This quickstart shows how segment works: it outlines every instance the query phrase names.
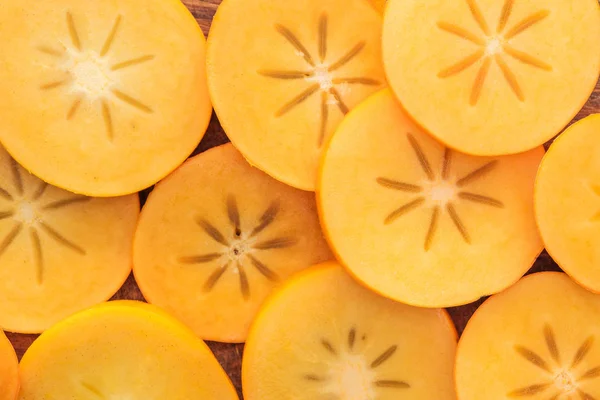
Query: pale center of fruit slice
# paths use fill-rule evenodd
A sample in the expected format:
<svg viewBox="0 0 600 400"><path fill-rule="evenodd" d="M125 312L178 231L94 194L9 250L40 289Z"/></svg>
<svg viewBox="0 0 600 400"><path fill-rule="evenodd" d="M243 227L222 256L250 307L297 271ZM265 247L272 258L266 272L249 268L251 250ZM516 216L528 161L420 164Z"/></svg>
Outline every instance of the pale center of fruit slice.
<svg viewBox="0 0 600 400"><path fill-rule="evenodd" d="M485 49L485 53L488 55L494 55L499 52L503 50L501 39L500 37L492 37L488 39Z"/></svg>
<svg viewBox="0 0 600 400"><path fill-rule="evenodd" d="M332 78L330 73L327 67L323 66L318 66L313 70L313 74L306 79L315 82L319 84L321 90L325 91L329 91L334 86Z"/></svg>
<svg viewBox="0 0 600 400"><path fill-rule="evenodd" d="M454 199L456 193L456 189L455 185L447 181L441 180L443 181L430 182L428 185L428 189L429 197L431 201L437 204L444 205L450 202Z"/></svg>
<svg viewBox="0 0 600 400"><path fill-rule="evenodd" d="M113 81L110 74L111 70L105 58L93 51L86 52L72 52L70 64L67 69L70 71L73 79L72 85L72 89L77 92L82 92L93 98L99 98L109 94Z"/></svg>
<svg viewBox="0 0 600 400"><path fill-rule="evenodd" d="M566 394L575 391L577 388L577 384L575 378L567 371L563 371L556 375L554 379L555 386L561 391Z"/></svg>
<svg viewBox="0 0 600 400"><path fill-rule="evenodd" d="M337 361L331 364L329 374L332 378L330 382L323 390L327 393L334 394L339 400L370 400L375 399L375 393L373 387L376 378L376 374L371 367L363 355L345 353Z"/></svg>
<svg viewBox="0 0 600 400"><path fill-rule="evenodd" d="M15 214L16 219L28 225L32 225L36 220L36 215L35 211L33 207L29 202L23 201L17 205L16 212L16 216Z"/></svg>

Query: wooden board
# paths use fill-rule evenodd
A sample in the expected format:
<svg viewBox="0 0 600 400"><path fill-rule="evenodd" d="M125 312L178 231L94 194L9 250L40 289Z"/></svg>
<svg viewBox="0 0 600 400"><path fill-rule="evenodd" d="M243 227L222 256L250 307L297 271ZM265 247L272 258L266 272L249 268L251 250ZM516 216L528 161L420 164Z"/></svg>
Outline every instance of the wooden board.
<svg viewBox="0 0 600 400"><path fill-rule="evenodd" d="M232 345L217 343L209 343L211 348L231 378L241 396L241 387L240 372L243 349L243 345ZM195 17L207 36L212 19L221 0L183 0ZM207 133L207 134L195 152L197 154L210 148L228 142L227 138L214 114ZM468 320L484 299L472 304L455 308L449 310L460 334L463 330ZM133 278L131 275L123 288L112 299L125 299L144 300ZM575 119L575 121L593 113L600 113L600 81L593 95ZM24 335L8 334L17 351L20 358L36 337L35 335ZM529 273L550 270L561 270L545 251L538 259L535 265ZM140 194L143 202L149 190Z"/></svg>

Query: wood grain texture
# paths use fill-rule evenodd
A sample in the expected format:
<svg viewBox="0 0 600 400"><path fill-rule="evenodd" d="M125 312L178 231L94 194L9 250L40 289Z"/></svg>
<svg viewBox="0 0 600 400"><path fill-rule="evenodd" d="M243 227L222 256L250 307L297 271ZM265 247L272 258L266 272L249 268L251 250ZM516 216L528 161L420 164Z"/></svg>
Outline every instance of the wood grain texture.
<svg viewBox="0 0 600 400"><path fill-rule="evenodd" d="M233 345L217 343L208 343L222 365L233 381L241 397L241 386L240 373L243 350L243 345ZM185 0L183 1L193 14L204 32L207 36L214 15L221 0ZM207 134L194 153L194 155L213 147L227 142L228 140L216 117L213 115ZM471 316L484 300L484 299L465 306L448 309L460 335ZM123 287L112 299L125 299L144 300L132 276L131 275ZM578 120L592 113L600 113L600 82L598 82L594 93L574 121ZM561 270L547 253L543 252L529 273L551 270L556 271ZM28 335L8 334L17 351L20 358L37 335ZM144 202L151 188L139 194Z"/></svg>

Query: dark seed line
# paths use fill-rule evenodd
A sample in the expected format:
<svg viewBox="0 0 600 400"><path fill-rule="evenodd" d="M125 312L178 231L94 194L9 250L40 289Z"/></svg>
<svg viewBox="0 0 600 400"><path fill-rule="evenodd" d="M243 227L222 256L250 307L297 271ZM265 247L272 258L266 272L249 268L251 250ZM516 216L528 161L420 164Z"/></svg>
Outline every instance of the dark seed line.
<svg viewBox="0 0 600 400"><path fill-rule="evenodd" d="M508 396L511 397L518 397L533 396L543 392L547 390L551 385L551 383L547 383L543 384L537 384L518 389L509 393Z"/></svg>
<svg viewBox="0 0 600 400"><path fill-rule="evenodd" d="M212 239L221 244L225 246L229 246L230 244L216 227L215 227L207 221L203 219L198 219L196 222Z"/></svg>
<svg viewBox="0 0 600 400"><path fill-rule="evenodd" d="M64 54L64 49L61 51L54 49L48 46L38 46L37 48L40 52L57 57L62 57Z"/></svg>
<svg viewBox="0 0 600 400"><path fill-rule="evenodd" d="M549 399L550 400L558 400L558 398L563 394L560 392L556 394ZM568 398L567 400L569 400Z"/></svg>
<svg viewBox="0 0 600 400"><path fill-rule="evenodd" d="M328 18L326 14L322 14L320 18L319 23L319 44L318 42L319 50L319 55L321 63L323 63L326 57L327 53L327 38Z"/></svg>
<svg viewBox="0 0 600 400"><path fill-rule="evenodd" d="M12 172L14 186L19 196L23 195L24 191L24 189L22 177L20 171L20 167L14 159L11 159L10 164L11 162L11 174Z"/></svg>
<svg viewBox="0 0 600 400"><path fill-rule="evenodd" d="M210 292L216 285L220 279L230 266L230 262L226 262L223 266L218 268L213 271L206 281L203 287L203 291L206 292Z"/></svg>
<svg viewBox="0 0 600 400"><path fill-rule="evenodd" d="M349 52L344 55L337 61L333 64L327 68L328 72L332 72L338 70L349 62L354 58L359 55L359 54L364 48L367 42L361 41L354 46Z"/></svg>
<svg viewBox="0 0 600 400"><path fill-rule="evenodd" d="M470 183L487 175L494 169L495 169L499 161L494 160L475 170L471 172L462 178L457 181L457 187L463 187Z"/></svg>
<svg viewBox="0 0 600 400"><path fill-rule="evenodd" d="M57 81L56 81L45 84L40 87L41 90L49 90L53 89L66 85L69 81L69 79L65 79Z"/></svg>
<svg viewBox="0 0 600 400"><path fill-rule="evenodd" d="M381 177L376 179L376 182L380 185L386 188L406 192L415 193L419 193L423 191L423 188L420 186L403 182L401 182Z"/></svg>
<svg viewBox="0 0 600 400"><path fill-rule="evenodd" d="M247 254L247 256L250 260L252 264L257 270L260 273L266 278L270 281L275 282L279 281L279 276L269 268L266 265L251 254Z"/></svg>
<svg viewBox="0 0 600 400"><path fill-rule="evenodd" d="M233 226L237 237L241 234L241 223L239 210L236 199L233 195L229 195L226 202L227 206L227 212L229 220Z"/></svg>
<svg viewBox="0 0 600 400"><path fill-rule="evenodd" d="M299 79L303 79L307 78L311 76L311 72L301 71L288 71L266 70L260 70L257 72L261 75L271 78L281 79L288 80Z"/></svg>
<svg viewBox="0 0 600 400"><path fill-rule="evenodd" d="M351 350L353 350L356 338L356 330L357 329L353 328L349 331L348 340L348 348Z"/></svg>
<svg viewBox="0 0 600 400"><path fill-rule="evenodd" d="M320 376L313 374L306 374L308 375L304 375L304 379L309 381L316 382L324 382L328 379L325 377Z"/></svg>
<svg viewBox="0 0 600 400"><path fill-rule="evenodd" d="M435 176L430 164L422 148L416 139L412 134L408 134L407 136L411 146L414 151L423 170L427 176L428 179L432 181L434 180Z"/></svg>
<svg viewBox="0 0 600 400"><path fill-rule="evenodd" d="M332 80L333 85L334 84L361 84L371 86L376 86L382 84L377 80L373 79L364 77L350 77L348 78L336 78Z"/></svg>
<svg viewBox="0 0 600 400"><path fill-rule="evenodd" d="M522 346L517 345L515 348L516 352L532 364L542 369L547 372L552 373L551 369L545 361L536 353Z"/></svg>
<svg viewBox="0 0 600 400"><path fill-rule="evenodd" d="M43 210L54 210L70 206L75 204L88 202L92 199L89 197L82 196L74 197L62 200L55 201L50 203L43 207Z"/></svg>
<svg viewBox="0 0 600 400"><path fill-rule="evenodd" d="M500 68L502 72L505 79L509 85L511 89L520 101L525 101L524 95L521 88L515 75L507 64L504 59L500 54L496 54L495 57L496 62Z"/></svg>
<svg viewBox="0 0 600 400"><path fill-rule="evenodd" d="M479 49L470 55L466 57L458 62L439 72L438 75L439 78L448 78L458 74L463 71L470 67L483 58L484 54L485 54L483 49Z"/></svg>
<svg viewBox="0 0 600 400"><path fill-rule="evenodd" d="M445 21L441 21L437 23L438 28L444 31L481 46L485 45L485 41L480 37L465 29L451 23L443 22Z"/></svg>
<svg viewBox="0 0 600 400"><path fill-rule="evenodd" d="M470 244L471 240L466 228L464 224L458 214L453 204L449 202L446 206L447 211L452 221L466 243Z"/></svg>
<svg viewBox="0 0 600 400"><path fill-rule="evenodd" d="M138 100L124 93L117 89L111 89L112 93L120 100L143 112L148 113L153 113L153 110Z"/></svg>
<svg viewBox="0 0 600 400"><path fill-rule="evenodd" d="M386 350L371 363L370 366L373 370L374 369L380 366L390 359L394 354L397 350L397 346L395 345L390 347Z"/></svg>
<svg viewBox="0 0 600 400"><path fill-rule="evenodd" d="M582 400L596 400L596 398L588 393L578 388L577 391Z"/></svg>
<svg viewBox="0 0 600 400"><path fill-rule="evenodd" d="M11 210L12 211L6 211L0 212L0 220L3 220L11 217L15 215L15 212Z"/></svg>
<svg viewBox="0 0 600 400"><path fill-rule="evenodd" d="M72 250L82 255L86 255L86 251L82 248L76 244L66 238L61 234L44 222L39 220L39 224L43 231L45 232L58 243L59 243Z"/></svg>
<svg viewBox="0 0 600 400"><path fill-rule="evenodd" d="M472 15L485 35L488 36L491 34L489 27L486 21L483 16L481 11L477 5L475 0L466 0Z"/></svg>
<svg viewBox="0 0 600 400"><path fill-rule="evenodd" d="M112 115L110 107L108 103L104 98L101 103L102 109L102 113L105 124L105 125L107 132L107 137L111 142L114 138L114 129Z"/></svg>
<svg viewBox="0 0 600 400"><path fill-rule="evenodd" d="M435 234L437 230L440 212L440 208L441 207L437 206L433 208L430 222L427 234L425 239L424 246L425 251L429 251L431 247Z"/></svg>
<svg viewBox="0 0 600 400"><path fill-rule="evenodd" d="M448 176L450 170L452 158L452 152L449 148L445 148L443 157L442 168L442 174L441 172L442 179L447 180Z"/></svg>
<svg viewBox="0 0 600 400"><path fill-rule="evenodd" d="M23 227L22 223L17 223L7 235L4 239L0 244L0 256L2 256L8 248L14 241L17 237L21 231Z"/></svg>
<svg viewBox="0 0 600 400"><path fill-rule="evenodd" d="M264 230L273 223L280 210L280 204L278 201L274 201L267 209L263 214L260 219L259 225L255 227L249 237L253 237L255 236Z"/></svg>
<svg viewBox="0 0 600 400"><path fill-rule="evenodd" d="M101 399L105 399L105 397L100 390L93 385L89 383L83 382L81 382L82 387L83 387L89 392L95 395Z"/></svg>
<svg viewBox="0 0 600 400"><path fill-rule="evenodd" d="M320 84L313 84L301 93L292 99L276 112L275 116L279 118L303 102L320 88Z"/></svg>
<svg viewBox="0 0 600 400"><path fill-rule="evenodd" d="M586 357L594 342L594 338L592 337L588 337L579 348L575 356L571 365L571 368L574 368L578 366L582 360Z"/></svg>
<svg viewBox="0 0 600 400"><path fill-rule="evenodd" d="M211 253L207 254L194 256L190 256L180 257L179 260L180 263L189 264L201 264L210 262L218 259L222 257L224 253Z"/></svg>
<svg viewBox="0 0 600 400"><path fill-rule="evenodd" d="M321 95L321 119L319 133L318 147L321 148L323 144L326 135L329 116L328 93L322 90Z"/></svg>
<svg viewBox="0 0 600 400"><path fill-rule="evenodd" d="M483 87L491 66L491 60L489 57L484 60L478 72L474 82L470 97L470 105L474 106L478 103Z"/></svg>
<svg viewBox="0 0 600 400"><path fill-rule="evenodd" d="M591 369L582 374L580 378L577 380L585 380L592 379L596 378L600 376L600 366L598 366L596 367Z"/></svg>
<svg viewBox="0 0 600 400"><path fill-rule="evenodd" d="M253 247L258 250L264 250L281 249L293 246L297 243L297 239L286 237L281 237L283 238L278 238L257 243Z"/></svg>
<svg viewBox="0 0 600 400"><path fill-rule="evenodd" d="M1 187L0 188L0 197L6 198L5 199L10 201L14 200L13 196L5 189Z"/></svg>
<svg viewBox="0 0 600 400"><path fill-rule="evenodd" d="M110 50L113 43L119 27L123 18L120 14L116 19L110 32L104 44L100 54L102 57L106 55Z"/></svg>
<svg viewBox="0 0 600 400"><path fill-rule="evenodd" d="M459 198L473 202L487 205L499 208L504 208L504 204L498 200L490 197L476 194L468 192L460 192L458 195Z"/></svg>
<svg viewBox="0 0 600 400"><path fill-rule="evenodd" d="M503 48L506 53L507 54L517 60L525 64L529 65L533 67L547 71L552 71L552 66L546 63L527 53L518 50L514 48L508 44L503 44Z"/></svg>
<svg viewBox="0 0 600 400"><path fill-rule="evenodd" d="M550 10L542 10L538 12L531 15L519 22L505 34L505 39L509 40L536 24L540 22L550 15Z"/></svg>
<svg viewBox="0 0 600 400"><path fill-rule="evenodd" d="M330 91L331 95L333 96L336 101L336 103L341 112L345 115L349 112L349 108L344 102L339 91L335 88L331 88Z"/></svg>
<svg viewBox="0 0 600 400"><path fill-rule="evenodd" d="M117 71L123 69L141 64L155 59L155 55L146 55L133 59L129 60L116 64L111 67L111 71Z"/></svg>
<svg viewBox="0 0 600 400"><path fill-rule="evenodd" d="M67 120L71 120L76 114L80 107L83 101L84 96L80 94L74 101L67 114Z"/></svg>
<svg viewBox="0 0 600 400"><path fill-rule="evenodd" d="M503 32L510 17L513 9L514 4L514 0L505 0L505 1L500 18L497 28L497 33L499 33Z"/></svg>
<svg viewBox="0 0 600 400"><path fill-rule="evenodd" d="M250 289L248 280L247 275L245 271L243 266L238 261L237 263L237 267L239 274L240 284L240 288L243 298L247 301L250 297Z"/></svg>
<svg viewBox="0 0 600 400"><path fill-rule="evenodd" d="M274 27L294 48L300 52L307 63L311 66L315 67L315 62L306 48L300 41L289 29L282 25L278 24Z"/></svg>
<svg viewBox="0 0 600 400"><path fill-rule="evenodd" d="M67 23L70 36L73 44L77 50L81 51L81 43L79 35L76 28L72 14L69 12L67 12Z"/></svg>
<svg viewBox="0 0 600 400"><path fill-rule="evenodd" d="M385 225L389 225L401 216L402 216L419 207L425 203L425 197L420 197L404 205L390 213L385 219L384 222Z"/></svg>
<svg viewBox="0 0 600 400"><path fill-rule="evenodd" d="M553 359L557 363L561 364L560 356L553 329L549 325L545 325L544 330L544 335L547 347Z"/></svg>
<svg viewBox="0 0 600 400"><path fill-rule="evenodd" d="M339 355L338 354L336 350L332 344L328 341L326 339L322 339L321 341L321 345L330 353L335 356Z"/></svg>
<svg viewBox="0 0 600 400"><path fill-rule="evenodd" d="M38 284L42 284L44 279L44 263L41 243L39 235L37 231L34 227L30 227L29 231L32 244L35 264L36 268L36 278Z"/></svg>
<svg viewBox="0 0 600 400"><path fill-rule="evenodd" d="M375 382L375 387L386 388L407 389L411 387L409 384L403 381L393 380L379 380Z"/></svg>

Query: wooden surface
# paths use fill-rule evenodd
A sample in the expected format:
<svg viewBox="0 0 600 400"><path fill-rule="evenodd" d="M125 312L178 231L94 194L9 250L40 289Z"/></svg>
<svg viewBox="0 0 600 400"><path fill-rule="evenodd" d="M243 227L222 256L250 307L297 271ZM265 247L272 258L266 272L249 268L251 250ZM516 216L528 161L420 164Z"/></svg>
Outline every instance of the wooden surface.
<svg viewBox="0 0 600 400"><path fill-rule="evenodd" d="M243 345L232 345L217 343L209 343L211 348L231 378L241 396L240 370L243 351ZM209 30L212 19L220 0L183 0L196 18L206 36ZM215 116L213 115L207 134L194 154L201 152L210 148L227 142L228 140ZM451 315L459 333L463 331L468 320L484 299L469 305L448 309ZM131 275L123 288L112 299L125 299L144 300ZM593 95L575 119L575 121L593 113L600 113L600 81ZM32 335L25 335L7 334L17 350L19 357L24 353L36 336ZM529 273L550 270L560 270L545 251L538 259ZM142 202L146 197L148 191L141 193Z"/></svg>

